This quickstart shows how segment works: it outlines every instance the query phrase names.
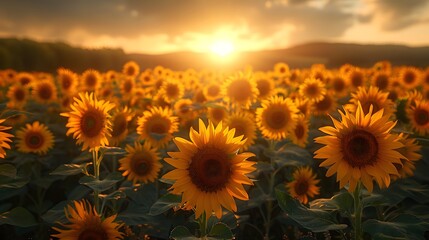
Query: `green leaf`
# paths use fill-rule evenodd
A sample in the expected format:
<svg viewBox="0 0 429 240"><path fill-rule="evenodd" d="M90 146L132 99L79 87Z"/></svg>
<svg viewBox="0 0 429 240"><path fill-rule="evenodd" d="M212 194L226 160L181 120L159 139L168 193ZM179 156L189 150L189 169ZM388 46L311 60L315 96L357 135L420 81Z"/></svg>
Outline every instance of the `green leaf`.
<svg viewBox="0 0 429 240"><path fill-rule="evenodd" d="M173 207L179 205L181 202L181 197L180 195L170 194L166 194L156 201L152 206L149 211L149 215L151 215L153 216L161 214Z"/></svg>
<svg viewBox="0 0 429 240"><path fill-rule="evenodd" d="M208 235L208 239L231 239L233 238L233 234L231 230L226 224L220 222L216 224L212 227L212 228Z"/></svg>
<svg viewBox="0 0 429 240"><path fill-rule="evenodd" d="M310 209L301 204L299 201L291 197L285 190L283 184L279 184L275 189L276 196L281 209L286 212L288 216L299 224L303 227L310 230L314 232L323 232L331 230L337 230L344 229L348 226L344 224L338 224L337 220L329 212L318 209Z"/></svg>
<svg viewBox="0 0 429 240"><path fill-rule="evenodd" d="M14 226L23 227L29 227L37 225L37 223L34 217L29 211L24 208L20 207L17 207L7 212L0 214L0 224L9 224Z"/></svg>
<svg viewBox="0 0 429 240"><path fill-rule="evenodd" d="M273 151L268 149L264 150L264 155L270 158L276 163L278 167L289 166L294 166L311 165L313 157L309 151L305 149L292 144L286 144L277 150Z"/></svg>
<svg viewBox="0 0 429 240"><path fill-rule="evenodd" d="M26 185L29 181L29 179L27 178L20 177L12 178L4 176L0 176L0 188L20 188Z"/></svg>
<svg viewBox="0 0 429 240"><path fill-rule="evenodd" d="M11 178L15 178L16 176L17 171L15 167L16 166L14 166L10 164L1 164L0 167L0 175L3 176L9 177Z"/></svg>
<svg viewBox="0 0 429 240"><path fill-rule="evenodd" d="M382 191L381 194L385 196L386 202L390 205L396 205L402 201L406 198L410 198L418 202L418 203L425 204L429 203L429 189L428 185L424 185L412 179L408 178L409 179L403 179L393 182L389 188Z"/></svg>
<svg viewBox="0 0 429 240"><path fill-rule="evenodd" d="M200 239L191 234L191 233L188 228L187 228L184 226L177 226L172 230L170 234L170 238L177 240L193 240Z"/></svg>
<svg viewBox="0 0 429 240"><path fill-rule="evenodd" d="M115 184L123 179L122 174L118 172L111 172L106 178L102 180L98 180L96 179L92 176L84 176L80 178L79 183L87 186L94 190L101 192L105 191L113 187Z"/></svg>
<svg viewBox="0 0 429 240"><path fill-rule="evenodd" d="M353 207L354 201L352 196L349 192L345 191L342 191L331 198L329 199L317 199L311 202L310 204L310 208L313 209L318 209L328 211L338 210L344 212L350 215L353 211Z"/></svg>
<svg viewBox="0 0 429 240"><path fill-rule="evenodd" d="M126 153L127 152L123 149L118 147L102 147L101 150L102 150L104 155L108 156L109 155L113 156L114 155L125 155Z"/></svg>
<svg viewBox="0 0 429 240"><path fill-rule="evenodd" d="M424 234L429 228L429 222L423 221L419 218L413 215L407 214L402 214L396 218L391 221L382 221L374 219L369 219L363 223L363 227L364 231L370 234L374 240L381 239L424 239Z"/></svg>
<svg viewBox="0 0 429 240"><path fill-rule="evenodd" d="M76 175L84 172L88 165L93 164L91 163L84 163L82 164L64 164L55 169L54 171L49 174L54 175L60 175L65 176Z"/></svg>

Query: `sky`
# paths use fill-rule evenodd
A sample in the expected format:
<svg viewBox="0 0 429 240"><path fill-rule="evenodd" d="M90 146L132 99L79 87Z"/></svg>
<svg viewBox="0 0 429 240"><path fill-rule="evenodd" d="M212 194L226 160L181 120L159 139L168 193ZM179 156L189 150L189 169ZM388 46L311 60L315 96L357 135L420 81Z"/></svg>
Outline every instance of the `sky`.
<svg viewBox="0 0 429 240"><path fill-rule="evenodd" d="M143 53L156 54L183 51L207 52L220 42L226 42L237 51L254 51L285 48L300 44L317 41L340 42L368 44L403 44L411 46L429 45L429 0L210 0L35 0L0 0L0 37L17 37L52 42L61 41L78 47L101 48L121 48L128 53Z"/></svg>

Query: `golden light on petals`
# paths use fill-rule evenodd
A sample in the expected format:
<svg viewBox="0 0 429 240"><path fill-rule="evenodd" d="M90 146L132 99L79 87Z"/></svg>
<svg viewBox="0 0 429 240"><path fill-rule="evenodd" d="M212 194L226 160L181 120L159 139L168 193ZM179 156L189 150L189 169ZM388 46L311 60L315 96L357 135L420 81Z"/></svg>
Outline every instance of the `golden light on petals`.
<svg viewBox="0 0 429 240"><path fill-rule="evenodd" d="M53 227L54 230L58 232L57 234L53 234L52 236L60 239L95 240L114 240L123 239L124 234L119 231L122 225L122 224L115 222L116 215L104 218L99 214L91 204L86 201L73 201L74 206L68 205L65 209L65 214L70 224L61 224L62 228Z"/></svg>
<svg viewBox="0 0 429 240"><path fill-rule="evenodd" d="M305 147L307 144L308 135L309 129L309 121L307 117L305 115L299 114L298 118L297 119L297 123L295 127L291 132L290 137L293 143L301 147Z"/></svg>
<svg viewBox="0 0 429 240"><path fill-rule="evenodd" d="M174 140L179 150L178 152L168 152L169 158L165 158L165 161L176 168L164 175L163 178L175 181L170 190L175 194L182 194L182 205L186 209L195 209L195 217L199 218L204 211L207 219L214 213L218 219L222 217L222 206L230 211L238 211L233 197L243 200L249 200L248 195L242 184L251 185L254 183L245 175L255 170L254 163L246 160L255 154L247 152L236 154L244 144L242 137L234 137L236 131L223 126L222 122L215 126L210 122L206 127L200 118L198 132L191 128L190 131L190 137L191 141L181 138L175 138Z"/></svg>
<svg viewBox="0 0 429 240"><path fill-rule="evenodd" d="M244 112L234 112L229 116L225 122L226 126L227 126L231 129L235 129L235 137L242 136L245 141L242 148L243 150L247 150L252 144L254 144L256 137L256 123L254 119L254 115L252 113L246 112L242 111Z"/></svg>
<svg viewBox="0 0 429 240"><path fill-rule="evenodd" d="M365 114L369 113L370 106L372 106L374 112L378 112L379 110L384 109L384 114L390 115L395 111L394 107L394 103L388 98L389 93L380 91L377 87L370 86L369 88L359 87L356 92L351 94L350 104L346 106L351 112L355 112L359 101Z"/></svg>
<svg viewBox="0 0 429 240"><path fill-rule="evenodd" d="M124 140L128 133L128 129L129 123L132 119L133 118L133 114L129 108L125 106L123 109L116 110L113 114L111 118L112 125L111 130L112 128L110 136L111 135L108 139L111 146L118 146L121 141Z"/></svg>
<svg viewBox="0 0 429 240"><path fill-rule="evenodd" d="M418 134L423 136L429 134L429 101L422 100L424 101L417 101L416 100L415 105L412 105L406 110L408 118L410 121L412 127Z"/></svg>
<svg viewBox="0 0 429 240"><path fill-rule="evenodd" d="M36 101L40 103L45 104L55 101L57 98L57 89L53 82L49 80L42 80L35 82L33 85L32 96Z"/></svg>
<svg viewBox="0 0 429 240"><path fill-rule="evenodd" d="M12 139L13 135L5 132L7 130L11 129L11 127L0 125L0 158L5 158L6 154L5 148L6 149L10 149L10 142L12 142L11 137ZM0 119L0 124L4 123L5 121L5 119Z"/></svg>
<svg viewBox="0 0 429 240"><path fill-rule="evenodd" d="M114 104L103 100L97 100L93 93L80 93L78 98L74 98L74 102L71 104L71 112L61 113L61 116L68 117L68 121L66 125L68 129L67 136L72 135L74 139L77 139L77 145L82 144L82 150L90 149L90 151L97 150L101 147L108 145L108 137L110 136L111 126L109 111L114 107Z"/></svg>
<svg viewBox="0 0 429 240"><path fill-rule="evenodd" d="M232 104L246 108L250 107L250 106L256 99L258 95L258 90L256 86L256 83L253 78L250 74L239 73L228 78L225 82L222 87L222 96L224 96L226 101Z"/></svg>
<svg viewBox="0 0 429 240"><path fill-rule="evenodd" d="M47 126L36 121L31 124L25 124L27 125L16 132L17 142L17 149L22 152L29 153L35 153L39 155L44 155L53 147L54 143L54 137L51 131L47 127Z"/></svg>
<svg viewBox="0 0 429 240"><path fill-rule="evenodd" d="M416 139L410 137L409 135L401 133L398 137L400 142L405 146L397 150L406 158L401 158L402 165L395 165L397 168L399 175L400 176L394 175L391 176L393 180L395 180L399 178L403 178L411 176L415 175L414 174L414 170L416 169L415 165L417 161L418 161L423 157L420 153L421 149L421 147L416 140Z"/></svg>
<svg viewBox="0 0 429 240"><path fill-rule="evenodd" d="M326 93L326 87L324 83L320 80L315 78L307 78L301 86L300 84L299 91L300 95L309 99L310 101L315 102L322 100L324 96Z"/></svg>
<svg viewBox="0 0 429 240"><path fill-rule="evenodd" d="M78 78L77 74L68 69L63 68L59 68L57 71L57 77L61 91L62 95L73 95L76 91L76 90L78 83Z"/></svg>
<svg viewBox="0 0 429 240"><path fill-rule="evenodd" d="M337 180L342 188L349 184L348 190L352 192L360 181L361 181L368 191L372 192L374 179L380 187L388 187L390 184L390 175L398 175L396 164L402 165L401 158L406 158L396 150L404 146L398 141L398 137L390 133L391 129L395 126L396 122L389 121L389 115L383 114L383 109L373 114L372 106L366 115L359 102L356 113L344 112L339 111L341 118L341 122L333 118L332 119L334 127L328 126L319 129L329 135L315 138L315 142L325 145L315 152L315 158L324 159L320 166L329 168L325 176L331 176L336 173L337 175Z"/></svg>
<svg viewBox="0 0 429 240"><path fill-rule="evenodd" d="M134 78L135 77L139 74L140 70L140 68L138 64L136 62L132 61L129 61L124 64L122 72L127 76L130 77Z"/></svg>
<svg viewBox="0 0 429 240"><path fill-rule="evenodd" d="M102 79L100 74L97 70L91 69L87 69L89 70L84 71L81 76L81 87L82 87L84 91L96 91L99 87L101 85L101 81Z"/></svg>
<svg viewBox="0 0 429 240"><path fill-rule="evenodd" d="M23 108L27 101L29 93L28 88L20 84L16 84L12 86L11 86L8 91L6 95L9 99L9 103L8 101L7 105L9 108L15 108L19 109Z"/></svg>

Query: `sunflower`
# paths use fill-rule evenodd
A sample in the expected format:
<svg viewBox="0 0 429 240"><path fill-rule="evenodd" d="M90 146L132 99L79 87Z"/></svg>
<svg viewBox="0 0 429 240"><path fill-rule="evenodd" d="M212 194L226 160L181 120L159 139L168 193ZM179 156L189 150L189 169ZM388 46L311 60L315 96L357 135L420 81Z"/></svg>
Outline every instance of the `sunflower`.
<svg viewBox="0 0 429 240"><path fill-rule="evenodd" d="M285 63L281 62L274 65L274 70L275 76L277 76L279 78L284 78L289 76L290 72L289 66Z"/></svg>
<svg viewBox="0 0 429 240"><path fill-rule="evenodd" d="M314 198L313 197L319 194L320 187L316 186L320 181L319 179L316 179L316 173L315 175L310 167L306 166L307 167L300 167L294 171L292 175L294 180L286 184L286 188L287 187L291 196L298 199L301 203L306 204L308 203L308 197Z"/></svg>
<svg viewBox="0 0 429 240"><path fill-rule="evenodd" d="M261 73L257 74L255 74L255 78L256 86L259 92L258 98L261 99L265 99L269 97L273 94L275 86L275 82L265 74Z"/></svg>
<svg viewBox="0 0 429 240"><path fill-rule="evenodd" d="M422 74L420 70L414 67L403 67L400 72L399 75L399 80L402 86L407 89L412 89L420 85L420 84L422 80Z"/></svg>
<svg viewBox="0 0 429 240"><path fill-rule="evenodd" d="M391 63L388 61L378 61L380 62L376 62L373 66L374 71L379 72L379 71L386 72L390 72L392 68Z"/></svg>
<svg viewBox="0 0 429 240"><path fill-rule="evenodd" d="M290 98L285 99L282 97L274 96L261 102L262 107L256 110L256 120L258 127L262 133L265 138L275 140L281 140L287 137L290 132L295 128L298 115L298 110Z"/></svg>
<svg viewBox="0 0 429 240"><path fill-rule="evenodd" d="M48 80L42 80L35 82L33 85L32 96L36 101L40 103L45 104L55 101L56 101L57 97L57 89L55 85L52 81Z"/></svg>
<svg viewBox="0 0 429 240"><path fill-rule="evenodd" d="M372 192L374 178L380 187L388 187L390 183L390 175L399 175L395 164L401 165L401 158L405 157L396 150L404 146L399 142L397 137L389 132L396 124L396 122L388 121L390 115L385 115L382 109L373 114L371 106L367 114L364 113L362 107L358 101L357 111L354 115L344 108L344 113L339 111L342 118L341 123L333 118L334 127L328 126L319 129L329 135L315 138L315 142L326 145L315 152L315 158L321 159L325 159L319 166L329 168L325 176L329 177L337 172L337 180L342 188L349 182L349 191L353 192L358 183L361 181L368 191Z"/></svg>
<svg viewBox="0 0 429 240"><path fill-rule="evenodd" d="M429 101L422 100L424 101L417 101L416 100L415 105L411 105L411 107L406 110L407 112L408 119L410 119L410 122L413 129L418 132L419 135L425 135L429 133Z"/></svg>
<svg viewBox="0 0 429 240"><path fill-rule="evenodd" d="M369 111L371 105L374 112L378 112L379 110L384 109L384 114L391 115L395 111L394 104L388 97L389 93L380 91L377 87L370 86L369 89L363 87L359 87L357 91L351 94L352 98L350 99L350 103L346 106L350 112L356 112L357 103L360 102L364 113L366 115Z"/></svg>
<svg viewBox="0 0 429 240"><path fill-rule="evenodd" d="M124 140L128 133L128 126L133 117L133 114L130 109L126 106L122 109L119 109L115 111L112 115L111 120L112 124L111 129L112 129L110 138L108 136L108 141L111 146L117 146L123 140Z"/></svg>
<svg viewBox="0 0 429 240"><path fill-rule="evenodd" d="M120 91L122 98L124 98L128 99L132 97L133 90L135 89L135 79L131 77L124 77L121 82Z"/></svg>
<svg viewBox="0 0 429 240"><path fill-rule="evenodd" d="M299 91L300 95L304 97L307 97L310 101L315 102L322 100L324 95L326 94L326 89L325 85L321 80L314 78L307 78L301 86L300 84Z"/></svg>
<svg viewBox="0 0 429 240"><path fill-rule="evenodd" d="M184 93L184 87L182 83L174 79L170 78L168 80L164 81L161 87L159 92L159 96L161 96L165 102L170 103L174 102L183 97Z"/></svg>
<svg viewBox="0 0 429 240"><path fill-rule="evenodd" d="M209 101L213 101L219 99L221 96L221 87L218 83L214 81L210 81L207 85L204 86L203 91L205 98Z"/></svg>
<svg viewBox="0 0 429 240"><path fill-rule="evenodd" d="M324 96L320 101L314 102L313 101L312 108L314 112L314 115L319 115L319 116L323 115L327 115L333 112L337 107L337 102L332 92L328 92L328 93L324 95Z"/></svg>
<svg viewBox="0 0 429 240"><path fill-rule="evenodd" d="M390 74L389 73L384 71L379 71L381 72L376 72L372 77L372 85L376 87L382 91L384 90L388 90L390 88L391 82Z"/></svg>
<svg viewBox="0 0 429 240"><path fill-rule="evenodd" d="M252 114L248 112L240 111L242 112L235 112L230 115L225 122L227 126L231 129L235 129L235 137L242 136L245 141L245 142L242 147L243 150L247 150L252 144L254 144L256 137L256 123L255 123L253 114Z"/></svg>
<svg viewBox="0 0 429 240"><path fill-rule="evenodd" d="M177 116L181 118L179 119L186 120L193 119L196 113L193 110L193 103L191 99L179 99L174 105L174 111Z"/></svg>
<svg viewBox="0 0 429 240"><path fill-rule="evenodd" d="M15 137L13 135L5 132L5 130L7 130L11 129L11 127L5 126L0 125L0 158L5 158L6 154L5 149L10 149L10 145L9 143L13 141L9 138ZM4 121L5 123L5 119L0 119L0 123L1 125Z"/></svg>
<svg viewBox="0 0 429 240"><path fill-rule="evenodd" d="M78 78L77 74L68 69L63 68L59 68L57 71L57 80L58 78L60 88L63 95L74 95L76 91L76 88L78 84Z"/></svg>
<svg viewBox="0 0 429 240"><path fill-rule="evenodd" d="M101 100L97 100L93 93L79 93L80 99L76 98L71 106L71 111L66 113L61 113L61 116L68 117L68 122L65 127L68 127L67 136L73 135L73 138L77 139L77 144L83 143L82 149L84 152L87 148L91 151L95 150L97 151L100 147L108 145L108 137L110 137L111 125L109 111L115 106L107 101Z"/></svg>
<svg viewBox="0 0 429 240"><path fill-rule="evenodd" d="M309 127L309 121L307 117L305 115L299 114L299 116L297 119L297 123L295 127L291 132L290 137L293 143L299 146L304 148L306 146L308 137Z"/></svg>
<svg viewBox="0 0 429 240"><path fill-rule="evenodd" d="M155 79L151 71L150 70L146 70L140 74L139 79L139 83L143 84L145 86L151 86L155 83Z"/></svg>
<svg viewBox="0 0 429 240"><path fill-rule="evenodd" d="M106 84L107 83L112 83L117 80L120 75L119 73L113 70L111 70L107 71L104 75L103 73L103 78Z"/></svg>
<svg viewBox="0 0 429 240"><path fill-rule="evenodd" d="M157 107L153 107L148 110L143 112L143 116L138 119L137 133L140 135L140 139L147 141L153 146L159 148L164 146L173 138L172 134L178 131L178 120L176 116L172 116L172 111L168 108Z"/></svg>
<svg viewBox="0 0 429 240"><path fill-rule="evenodd" d="M28 86L35 81L35 78L33 74L25 72L21 72L17 74L15 78L17 82L21 84L23 86Z"/></svg>
<svg viewBox="0 0 429 240"><path fill-rule="evenodd" d="M82 73L81 79L82 87L84 91L96 91L101 84L101 80L102 80L100 73L96 70L92 69L88 69Z"/></svg>
<svg viewBox="0 0 429 240"><path fill-rule="evenodd" d="M206 97L205 96L202 88L198 89L196 89L195 92L193 99L194 102L197 103L203 103L207 101Z"/></svg>
<svg viewBox="0 0 429 240"><path fill-rule="evenodd" d="M129 77L134 78L138 75L140 71L140 67L139 66L135 61L129 61L125 63L122 70L122 73Z"/></svg>
<svg viewBox="0 0 429 240"><path fill-rule="evenodd" d="M65 240L88 239L99 239L112 240L123 239L123 234L119 230L122 224L115 222L116 214L106 218L102 218L92 205L86 201L73 201L74 207L70 206L70 205L65 208L65 214L70 223L69 225L61 224L64 229L53 227L53 229L58 232L60 232L51 236L54 237Z"/></svg>
<svg viewBox="0 0 429 240"><path fill-rule="evenodd" d="M177 137L174 141L180 152L167 152L171 158L163 159L168 163L176 168L163 176L163 178L175 181L171 188L173 194L182 194L182 206L186 209L190 209L195 208L195 217L199 218L204 211L207 219L211 216L213 211L218 219L222 217L222 206L230 211L238 211L233 197L243 200L249 200L248 195L242 184L253 185L251 180L245 175L255 170L253 166L255 162L247 161L248 158L254 156L254 153L247 152L236 154L245 142L242 136L234 137L235 130L223 127L221 122L215 127L210 121L207 128L201 119L199 121L199 133L192 128L190 128L190 136L191 142L185 139Z"/></svg>
<svg viewBox="0 0 429 240"><path fill-rule="evenodd" d="M29 94L28 87L24 86L20 84L16 84L12 86L11 86L8 91L6 95L9 99L9 102L7 103L7 107L10 108L22 109L25 105L27 102L28 96Z"/></svg>
<svg viewBox="0 0 429 240"><path fill-rule="evenodd" d="M418 153L421 151L421 147L416 141L416 139L412 138L411 138L406 134L400 133L399 136L399 140L404 146L397 150L406 158L401 158L402 163L402 167L401 165L394 165L397 167L400 179L401 178L403 178L414 175L413 171L415 170L415 162L421 159L422 155ZM394 175L391 177L394 179L398 178L398 176Z"/></svg>
<svg viewBox="0 0 429 240"><path fill-rule="evenodd" d="M366 85L365 84L366 79L364 73L360 68L354 67L349 72L347 76L348 78L348 82L349 82L351 87L356 88Z"/></svg>
<svg viewBox="0 0 429 240"><path fill-rule="evenodd" d="M158 152L146 141L143 146L140 143L136 142L133 147L129 145L126 146L127 155L123 158L119 160L120 165L119 170L124 171L122 175L124 176L128 176L127 179L135 184L138 182L148 183L153 182L157 179L159 172L163 165L158 161L160 160Z"/></svg>
<svg viewBox="0 0 429 240"><path fill-rule="evenodd" d="M217 106L209 107L208 106L207 112L207 118L215 124L219 124L218 123L227 119L229 113L226 107L221 105L215 105Z"/></svg>
<svg viewBox="0 0 429 240"><path fill-rule="evenodd" d="M53 146L54 142L54 137L51 131L47 127L47 126L36 121L31 124L25 124L27 125L16 132L17 142L17 150L26 153L35 153L39 155L43 155L47 153Z"/></svg>
<svg viewBox="0 0 429 240"><path fill-rule="evenodd" d="M348 94L348 83L345 78L341 75L339 75L334 77L333 78L330 82L330 88L334 91L336 96L338 97L342 97Z"/></svg>
<svg viewBox="0 0 429 240"><path fill-rule="evenodd" d="M311 113L312 108L313 106L307 98L299 96L300 97L295 98L293 101L295 105L299 111L299 113L303 114L304 116L309 117Z"/></svg>
<svg viewBox="0 0 429 240"><path fill-rule="evenodd" d="M251 75L247 74L239 73L228 78L225 82L222 87L222 96L224 96L226 101L235 105L241 106L247 109L255 101L258 95L258 90L256 86L256 82L253 79Z"/></svg>

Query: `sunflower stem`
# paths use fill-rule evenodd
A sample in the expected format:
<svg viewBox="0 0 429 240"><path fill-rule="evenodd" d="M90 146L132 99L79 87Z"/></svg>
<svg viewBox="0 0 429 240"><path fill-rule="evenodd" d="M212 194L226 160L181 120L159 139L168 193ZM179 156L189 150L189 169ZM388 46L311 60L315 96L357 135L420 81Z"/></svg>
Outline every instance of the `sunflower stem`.
<svg viewBox="0 0 429 240"><path fill-rule="evenodd" d="M202 238L207 235L207 223L206 214L204 210L203 212L200 216L198 221L200 226L201 238Z"/></svg>
<svg viewBox="0 0 429 240"><path fill-rule="evenodd" d="M102 161L99 161L98 156L98 150L94 149L92 152L93 157L94 175L95 179L98 180L99 180L99 168L100 164L98 164ZM100 214L100 205L99 196L99 192L98 190L94 190L94 205L97 212L98 213Z"/></svg>
<svg viewBox="0 0 429 240"><path fill-rule="evenodd" d="M362 227L361 223L362 219L362 211L361 192L361 184L359 181L353 193L354 203L354 239L357 240L361 240L362 238Z"/></svg>

